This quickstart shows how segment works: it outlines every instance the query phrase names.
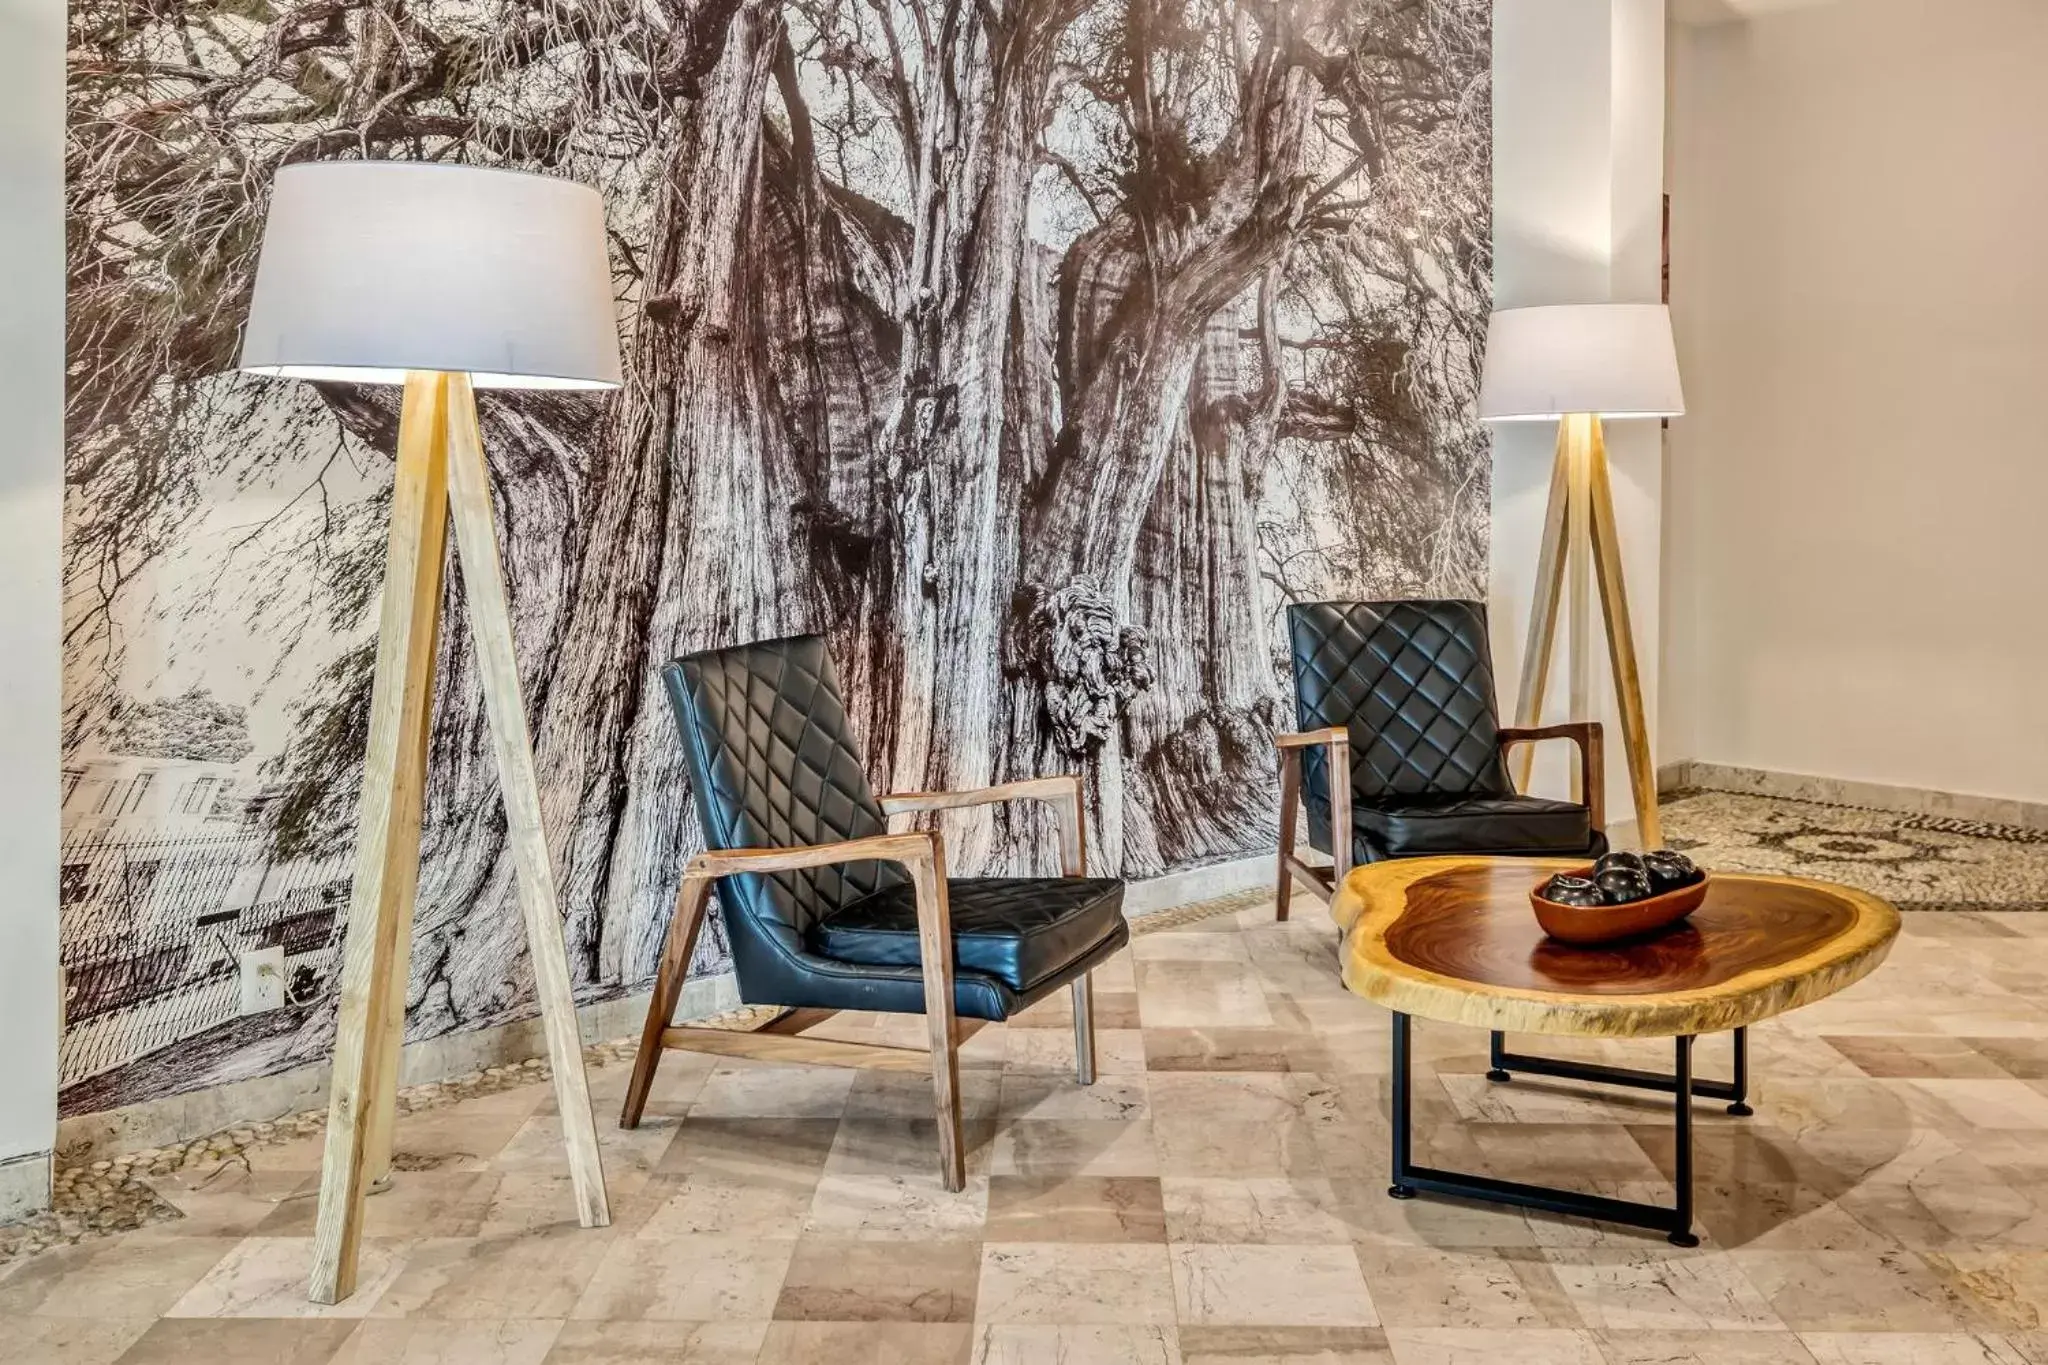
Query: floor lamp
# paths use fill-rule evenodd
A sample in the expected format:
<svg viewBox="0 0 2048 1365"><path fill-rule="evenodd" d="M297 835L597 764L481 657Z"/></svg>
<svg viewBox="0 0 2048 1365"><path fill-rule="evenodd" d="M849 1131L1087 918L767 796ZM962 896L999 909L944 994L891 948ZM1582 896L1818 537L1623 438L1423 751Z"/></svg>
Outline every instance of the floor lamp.
<svg viewBox="0 0 2048 1365"><path fill-rule="evenodd" d="M605 1226L609 1213L513 641L474 389L615 389L622 379L601 202L594 190L561 179L458 165L388 162L294 164L276 175L239 367L246 373L311 380L404 386L353 889L341 969L338 1028L309 1297L331 1305L354 1291L366 1192L389 1173L427 762L446 533L451 515L507 818L508 834L580 1223Z"/></svg>
<svg viewBox="0 0 2048 1365"><path fill-rule="evenodd" d="M1591 615L1589 578L1597 583L1641 843L1646 848L1662 844L1656 785L1617 534L1602 421L1682 416L1683 399L1668 308L1655 304L1601 304L1522 308L1491 315L1478 414L1485 421L1556 421L1558 434L1518 697L1517 726L1540 724L1561 596L1567 599L1574 649L1570 678L1572 716L1584 719L1591 710L1590 679L1578 642L1588 639ZM1531 746L1523 746L1517 761L1517 786L1527 786Z"/></svg>

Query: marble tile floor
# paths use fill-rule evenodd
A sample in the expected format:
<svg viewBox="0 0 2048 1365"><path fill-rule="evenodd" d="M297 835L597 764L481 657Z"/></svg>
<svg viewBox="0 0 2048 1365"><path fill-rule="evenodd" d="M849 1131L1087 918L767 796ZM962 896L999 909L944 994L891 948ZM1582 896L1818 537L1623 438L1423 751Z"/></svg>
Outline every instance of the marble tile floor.
<svg viewBox="0 0 2048 1365"><path fill-rule="evenodd" d="M964 1193L940 1191L925 1077L668 1057L644 1128L616 1131L623 1066L593 1072L617 1224L591 1232L574 1225L548 1088L539 1084L400 1119L397 1187L371 1201L360 1291L331 1309L303 1297L320 1148L304 1138L158 1181L184 1218L27 1259L0 1276L0 1360L68 1365L173 1362L419 1365L801 1364L1146 1365L1773 1362L1813 1365L2048 1365L2048 1006L2025 984L2048 965L2048 914L1913 913L1888 965L1851 991L1754 1031L1755 1118L1698 1108L1700 1248L1678 1251L1653 1234L1487 1207L1385 1197L1387 1016L1337 984L1333 933L1310 904L1287 926L1257 906L1143 935L1098 977L1101 1078L1090 1090L1073 1085L1064 1000L970 1040L962 1082L973 1150ZM1533 1080L1487 1084L1483 1033L1418 1024L1418 1157L1499 1175L1661 1200L1672 1155L1667 1116L1653 1097ZM1596 1043L1563 1048L1590 1059L1661 1065L1665 1045ZM852 1017L841 1033L914 1042L922 1021ZM1698 1064L1715 1075L1726 1051L1709 1039Z"/></svg>

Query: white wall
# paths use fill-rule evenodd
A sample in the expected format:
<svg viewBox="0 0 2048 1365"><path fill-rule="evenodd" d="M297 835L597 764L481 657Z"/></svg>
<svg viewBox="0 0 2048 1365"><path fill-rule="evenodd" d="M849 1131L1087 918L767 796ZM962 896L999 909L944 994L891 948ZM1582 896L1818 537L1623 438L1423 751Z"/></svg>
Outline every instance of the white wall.
<svg viewBox="0 0 2048 1365"><path fill-rule="evenodd" d="M1502 0L1494 18L1494 207L1496 307L1612 301L1655 302L1660 294L1666 8L1661 0ZM1555 439L1552 427L1517 423L1496 427L1490 617L1503 710L1512 715ZM1607 440L1634 627L1654 729L1659 651L1661 447L1655 422L1608 423ZM1559 636L1544 718L1599 718L1609 734L1607 799L1610 822L1632 820L1627 776L1595 599L1591 632L1579 640ZM1536 789L1562 793L1572 757L1566 745L1550 744L1539 763ZM1574 654L1593 684L1591 716L1571 716L1569 677Z"/></svg>
<svg viewBox="0 0 2048 1365"><path fill-rule="evenodd" d="M2048 456L2040 413L2048 372L2048 11L2042 0L1843 0L1775 10L1750 3L1746 19L1672 30L1673 299L1690 413L1671 430L1664 691L1667 757L2028 801L2048 800Z"/></svg>
<svg viewBox="0 0 2048 1365"><path fill-rule="evenodd" d="M64 7L61 0L0 0L0 260L6 272L0 291L0 574L0 825L0 1108L0 1219L46 1203L57 1090L57 902L60 687L59 563L61 518L64 279L62 201Z"/></svg>

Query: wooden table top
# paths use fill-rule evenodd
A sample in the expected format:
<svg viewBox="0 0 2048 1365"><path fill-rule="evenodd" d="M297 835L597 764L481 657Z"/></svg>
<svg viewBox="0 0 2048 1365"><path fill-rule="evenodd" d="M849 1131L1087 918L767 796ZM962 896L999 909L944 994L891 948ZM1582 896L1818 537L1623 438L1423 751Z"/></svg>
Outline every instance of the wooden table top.
<svg viewBox="0 0 2048 1365"><path fill-rule="evenodd" d="M1715 873L1704 903L1683 925L1659 935L1613 946L1576 947L1547 938L1535 919L1527 894L1549 875L1585 860L1448 857L1370 863L1351 871L1332 905L1332 914L1347 930L1341 954L1346 987L1389 1008L1423 1018L1515 1032L1647 1038L1715 1032L1749 1024L1832 994L1871 972L1885 957L1901 925L1895 908L1852 887L1785 877Z"/></svg>

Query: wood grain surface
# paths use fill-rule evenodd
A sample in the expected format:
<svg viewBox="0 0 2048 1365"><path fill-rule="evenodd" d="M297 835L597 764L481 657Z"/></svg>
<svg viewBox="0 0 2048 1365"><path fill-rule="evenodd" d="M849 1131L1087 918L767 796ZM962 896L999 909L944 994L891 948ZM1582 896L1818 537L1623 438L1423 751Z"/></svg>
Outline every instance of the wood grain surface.
<svg viewBox="0 0 2048 1365"><path fill-rule="evenodd" d="M1714 1032L1754 1022L1836 992L1867 974L1882 961L1899 928L1895 909L1853 888L1791 878L1717 873L1704 903L1685 924L1659 936L1617 945L1578 948L1547 938L1535 920L1527 894L1568 860L1436 858L1374 864L1354 871L1342 886L1332 914L1348 928L1342 955L1347 987L1390 1008L1425 1018L1521 1032L1633 1037Z"/></svg>

